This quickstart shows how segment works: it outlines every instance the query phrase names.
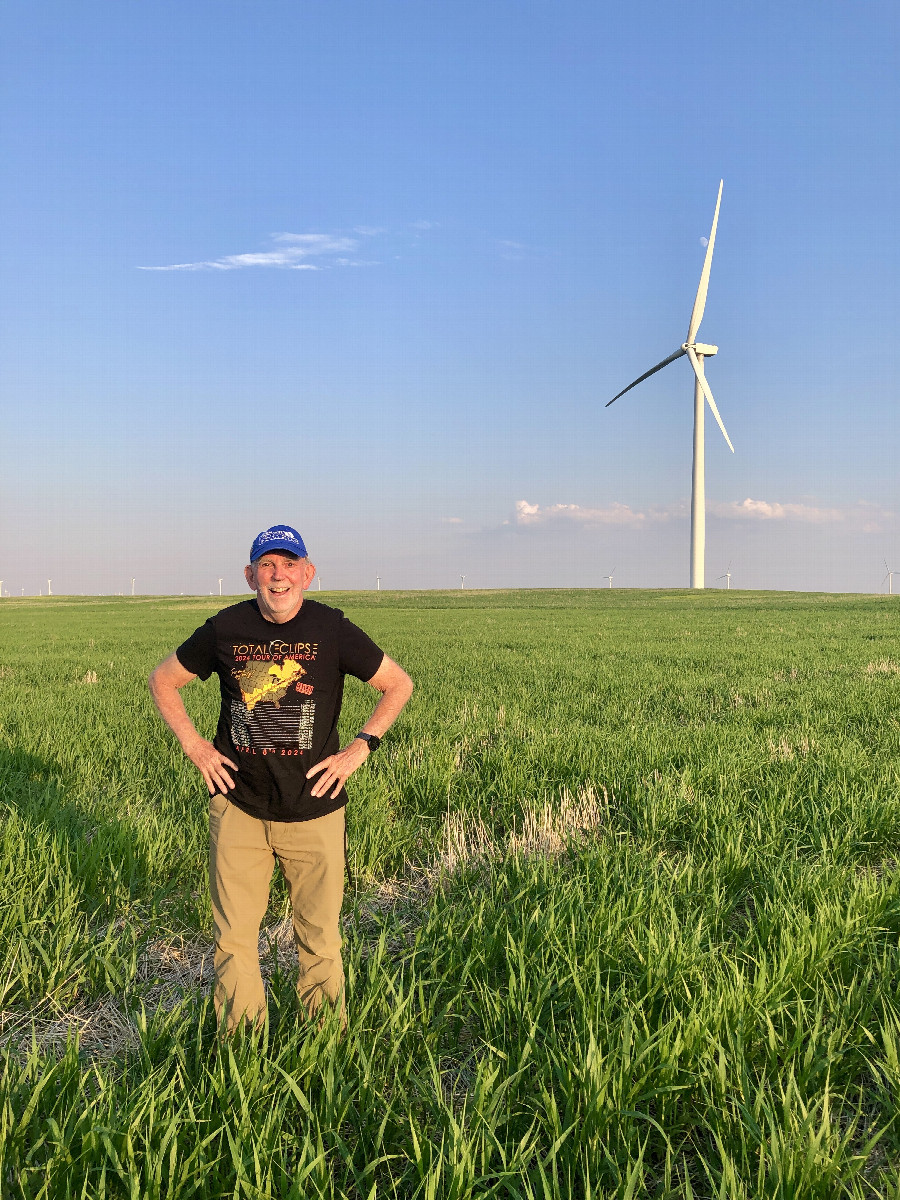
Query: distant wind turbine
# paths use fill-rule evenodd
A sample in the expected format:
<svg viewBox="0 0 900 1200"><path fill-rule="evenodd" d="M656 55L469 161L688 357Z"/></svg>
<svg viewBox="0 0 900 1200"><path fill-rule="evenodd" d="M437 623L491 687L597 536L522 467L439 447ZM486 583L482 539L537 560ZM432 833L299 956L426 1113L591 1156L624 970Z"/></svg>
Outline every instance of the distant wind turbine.
<svg viewBox="0 0 900 1200"><path fill-rule="evenodd" d="M882 587L885 581L887 581L889 585L889 595L892 595L892 577L895 572L888 567L887 561L885 558L884 563L887 573L885 577L882 581Z"/></svg>
<svg viewBox="0 0 900 1200"><path fill-rule="evenodd" d="M718 353L718 347L695 341L705 309L723 185L720 181L714 216L699 285L690 320L687 339L678 350L636 379L607 403L607 407L644 380L686 354L689 359L695 376L694 391L694 420L691 522L691 587L703 589L705 585L705 529L704 396L732 453L734 449L721 418L704 373L704 359Z"/></svg>
<svg viewBox="0 0 900 1200"><path fill-rule="evenodd" d="M726 590L730 590L730 577L731 579L730 562L726 572L721 576L717 579L726 579Z"/></svg>
<svg viewBox="0 0 900 1200"><path fill-rule="evenodd" d="M613 578L616 568L608 575L604 577L608 581L608 585L610 589L613 587Z"/></svg>

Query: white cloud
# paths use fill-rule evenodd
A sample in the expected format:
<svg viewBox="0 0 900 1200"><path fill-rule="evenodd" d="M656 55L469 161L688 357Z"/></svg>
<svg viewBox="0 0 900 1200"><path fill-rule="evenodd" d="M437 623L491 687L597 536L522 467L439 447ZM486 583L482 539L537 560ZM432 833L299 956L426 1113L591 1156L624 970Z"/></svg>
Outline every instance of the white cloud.
<svg viewBox="0 0 900 1200"><path fill-rule="evenodd" d="M324 268L306 261L309 257L335 255L343 256L356 249L358 241L353 238L324 234L306 234L279 233L271 235L271 240L277 244L277 248L269 251L244 253L225 256L218 259L158 266L144 266L137 269L153 271L170 271L235 270L253 267L269 267L298 270L320 270ZM333 260L334 265L347 266L362 265L344 257Z"/></svg>
<svg viewBox="0 0 900 1200"><path fill-rule="evenodd" d="M532 527L554 523L565 523L585 526L608 525L639 527L650 521L667 519L669 514L664 512L647 513L633 510L627 504L615 503L606 508L588 508L575 504L556 504L544 507L521 500L516 502L514 522L517 527Z"/></svg>
<svg viewBox="0 0 900 1200"><path fill-rule="evenodd" d="M846 514L839 509L818 507L813 505L798 503L782 503L747 498L741 502L715 503L708 506L708 511L719 518L758 521L797 521L806 523L821 524L844 521Z"/></svg>
<svg viewBox="0 0 900 1200"><path fill-rule="evenodd" d="M462 518L456 517L444 517L440 519L441 523L450 524L454 525L463 523Z"/></svg>
<svg viewBox="0 0 900 1200"><path fill-rule="evenodd" d="M748 498L740 502L709 503L706 508L709 516L726 520L766 523L798 523L818 525L843 524L844 529L869 533L878 532L896 526L897 514L878 505L862 501L845 508L829 508L812 503L780 502ZM633 509L628 505L616 502L602 509L560 503L544 506L519 499L516 503L513 518L502 523L521 529L565 525L582 527L617 526L638 529L672 520L686 519L689 514L689 506L681 501L665 508Z"/></svg>
<svg viewBox="0 0 900 1200"><path fill-rule="evenodd" d="M891 528L895 526L897 514L877 504L865 501L858 501L851 511L850 515L854 525L859 527L864 533L880 532L887 528Z"/></svg>

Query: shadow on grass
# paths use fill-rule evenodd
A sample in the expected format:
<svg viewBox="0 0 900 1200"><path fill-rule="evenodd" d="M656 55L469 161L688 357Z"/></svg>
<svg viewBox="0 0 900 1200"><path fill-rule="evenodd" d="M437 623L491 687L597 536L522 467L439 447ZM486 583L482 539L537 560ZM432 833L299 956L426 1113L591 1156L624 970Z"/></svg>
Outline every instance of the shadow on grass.
<svg viewBox="0 0 900 1200"><path fill-rule="evenodd" d="M91 812L85 804L71 799L63 774L54 763L18 749L0 748L0 1007L29 1007L48 1002L69 1004L92 995L120 992L134 975L138 956L148 927L169 889L161 888L148 896L146 883L151 867L132 827Z"/></svg>

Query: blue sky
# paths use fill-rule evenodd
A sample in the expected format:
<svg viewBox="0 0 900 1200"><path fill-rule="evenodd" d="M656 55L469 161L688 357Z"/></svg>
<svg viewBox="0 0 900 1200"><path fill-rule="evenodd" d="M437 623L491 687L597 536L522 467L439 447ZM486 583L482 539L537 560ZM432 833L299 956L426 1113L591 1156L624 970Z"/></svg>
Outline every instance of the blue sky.
<svg viewBox="0 0 900 1200"><path fill-rule="evenodd" d="M259 529L286 520L302 531L327 587L458 587L599 585L611 570L622 587L687 585L692 386L688 363L677 362L606 410L605 401L684 340L720 177L726 184L702 339L721 346L706 371L736 453L707 421L708 581L731 567L735 587L878 591L886 558L900 569L897 437L900 63L895 3L636 3L395 0L325 2L12 3L5 6L0 43L1 144L9 182L0 203L0 377L5 413L0 465L0 572L10 593L115 591L161 592L238 590L250 540Z"/></svg>

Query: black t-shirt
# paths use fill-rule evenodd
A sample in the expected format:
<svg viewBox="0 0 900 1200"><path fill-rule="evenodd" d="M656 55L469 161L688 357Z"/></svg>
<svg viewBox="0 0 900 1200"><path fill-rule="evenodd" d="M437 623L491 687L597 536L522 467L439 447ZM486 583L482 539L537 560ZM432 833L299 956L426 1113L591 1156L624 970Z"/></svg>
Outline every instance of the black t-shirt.
<svg viewBox="0 0 900 1200"><path fill-rule="evenodd" d="M310 767L339 750L338 725L345 673L367 681L377 672L385 655L365 633L346 618L341 611L306 598L295 618L281 625L263 619L255 599L226 608L205 622L175 652L185 669L205 680L214 672L220 676L221 708L214 744L217 750L240 766L229 799L248 814L264 820L303 821L326 815L345 805L347 798L343 788L337 797L310 795L319 777L305 778Z"/></svg>

